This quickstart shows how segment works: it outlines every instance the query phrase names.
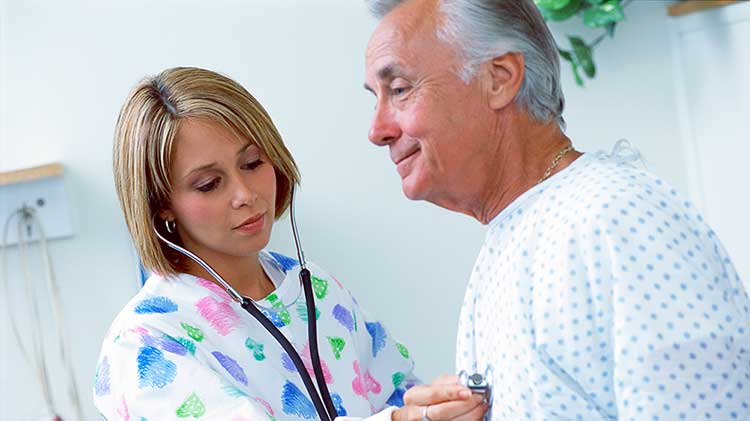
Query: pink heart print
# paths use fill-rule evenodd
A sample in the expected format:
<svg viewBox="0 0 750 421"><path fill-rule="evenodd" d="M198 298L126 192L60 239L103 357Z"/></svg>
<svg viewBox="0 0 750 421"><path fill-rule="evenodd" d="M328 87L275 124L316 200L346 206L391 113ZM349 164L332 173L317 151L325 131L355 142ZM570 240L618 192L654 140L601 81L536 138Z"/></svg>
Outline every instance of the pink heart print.
<svg viewBox="0 0 750 421"><path fill-rule="evenodd" d="M200 278L202 279L198 279L197 283L201 286L211 291L220 297L224 300L227 301L231 300L231 298L226 291L214 283L205 279Z"/></svg>
<svg viewBox="0 0 750 421"><path fill-rule="evenodd" d="M117 409L117 413L121 416L123 421L129 421L130 419L129 413L127 405L123 396L121 399L121 404L119 408Z"/></svg>
<svg viewBox="0 0 750 421"><path fill-rule="evenodd" d="M354 393L366 399L369 393L379 394L381 391L381 386L372 376L368 370L362 375L358 361L354 360L353 367L355 374L355 376L352 382L352 386Z"/></svg>
<svg viewBox="0 0 750 421"><path fill-rule="evenodd" d="M199 313L204 319L208 321L211 325L221 336L225 336L232 332L237 326L239 322L239 317L227 302L220 302L210 296L206 296L197 302L196 306Z"/></svg>
<svg viewBox="0 0 750 421"><path fill-rule="evenodd" d="M314 372L309 345L305 345L305 346L301 355L301 358L304 364L309 375L314 378ZM324 360L321 357L321 368L323 372L323 376L326 384L332 384L333 382L332 376L328 367Z"/></svg>

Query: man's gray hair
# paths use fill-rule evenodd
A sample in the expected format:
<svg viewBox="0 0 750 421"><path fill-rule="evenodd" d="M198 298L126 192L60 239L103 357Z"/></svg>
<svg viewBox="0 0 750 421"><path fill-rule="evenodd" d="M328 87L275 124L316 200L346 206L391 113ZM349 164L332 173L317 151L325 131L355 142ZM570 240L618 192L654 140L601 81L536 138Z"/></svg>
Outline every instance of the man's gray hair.
<svg viewBox="0 0 750 421"><path fill-rule="evenodd" d="M525 79L515 99L537 120L543 122L554 120L562 128L566 127L562 115L564 107L564 97L560 83L560 64L555 41L541 14L532 0L441 0L440 9L444 21L437 31L437 37L458 49L464 64L458 75L468 84L479 66L486 61L509 52L520 52L525 60ZM372 14L379 19L401 4L410 0L366 0Z"/></svg>

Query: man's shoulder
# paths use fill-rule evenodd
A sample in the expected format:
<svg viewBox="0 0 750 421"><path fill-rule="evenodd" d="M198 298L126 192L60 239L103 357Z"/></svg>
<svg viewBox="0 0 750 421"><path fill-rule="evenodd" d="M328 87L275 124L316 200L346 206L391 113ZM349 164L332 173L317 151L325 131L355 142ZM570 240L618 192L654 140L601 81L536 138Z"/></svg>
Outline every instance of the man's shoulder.
<svg viewBox="0 0 750 421"><path fill-rule="evenodd" d="M683 207L687 203L673 186L647 169L639 168L631 163L619 161L603 154L593 154L585 164L573 171L567 179L562 179L552 188L557 190L557 194L547 195L557 200L557 205L563 205L567 211L581 216L629 212L628 209L648 208L652 207L661 208Z"/></svg>

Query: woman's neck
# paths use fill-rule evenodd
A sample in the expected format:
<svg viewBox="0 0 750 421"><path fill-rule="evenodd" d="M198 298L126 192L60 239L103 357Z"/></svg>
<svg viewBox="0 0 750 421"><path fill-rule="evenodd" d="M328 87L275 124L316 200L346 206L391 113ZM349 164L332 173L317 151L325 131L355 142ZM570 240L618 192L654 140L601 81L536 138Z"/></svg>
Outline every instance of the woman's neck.
<svg viewBox="0 0 750 421"><path fill-rule="evenodd" d="M259 300L264 298L274 291L276 287L270 279L261 265L259 255L252 256L230 257L226 256L210 258L207 257L203 259L228 283L241 295L255 300ZM203 267L189 259L186 272L194 276L209 280L223 288Z"/></svg>

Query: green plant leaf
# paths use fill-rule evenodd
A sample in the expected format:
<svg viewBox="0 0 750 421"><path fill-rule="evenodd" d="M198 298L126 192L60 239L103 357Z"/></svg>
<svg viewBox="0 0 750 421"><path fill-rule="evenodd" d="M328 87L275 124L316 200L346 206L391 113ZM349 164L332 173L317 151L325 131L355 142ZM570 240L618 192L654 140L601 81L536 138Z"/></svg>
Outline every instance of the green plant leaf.
<svg viewBox="0 0 750 421"><path fill-rule="evenodd" d="M567 6L572 0L535 0L536 5L540 8L552 10L559 10Z"/></svg>
<svg viewBox="0 0 750 421"><path fill-rule="evenodd" d="M616 25L616 23L612 23L608 25L607 24L606 29L607 35L611 38L615 37L614 36Z"/></svg>
<svg viewBox="0 0 750 421"><path fill-rule="evenodd" d="M575 79L577 85L580 86L584 86L584 82L579 72L579 68L577 64L575 62L571 62L571 64Z"/></svg>
<svg viewBox="0 0 750 421"><path fill-rule="evenodd" d="M577 86L583 86L584 82L581 76L579 71L579 67L572 53L569 51L558 49L558 52L561 58L570 63L575 79Z"/></svg>
<svg viewBox="0 0 750 421"><path fill-rule="evenodd" d="M618 0L609 0L604 3L587 8L583 14L583 20L586 25L590 27L597 28L605 27L609 25L620 21L624 19L624 12Z"/></svg>
<svg viewBox="0 0 750 421"><path fill-rule="evenodd" d="M586 0L587 3L591 5L596 5L601 4L601 3L606 0Z"/></svg>
<svg viewBox="0 0 750 421"><path fill-rule="evenodd" d="M562 21L567 19L573 16L580 11L581 7L583 4L583 0L570 0L568 4L564 7L560 9L556 10L540 7L540 10L545 20Z"/></svg>
<svg viewBox="0 0 750 421"><path fill-rule="evenodd" d="M564 50L558 48L558 52L561 57L567 61L572 63L574 61L571 52Z"/></svg>
<svg viewBox="0 0 750 421"><path fill-rule="evenodd" d="M596 74L596 70L592 55L592 50L580 37L572 36L568 36L569 40L570 41L575 59L575 63L582 68L584 72L589 78L593 78Z"/></svg>

